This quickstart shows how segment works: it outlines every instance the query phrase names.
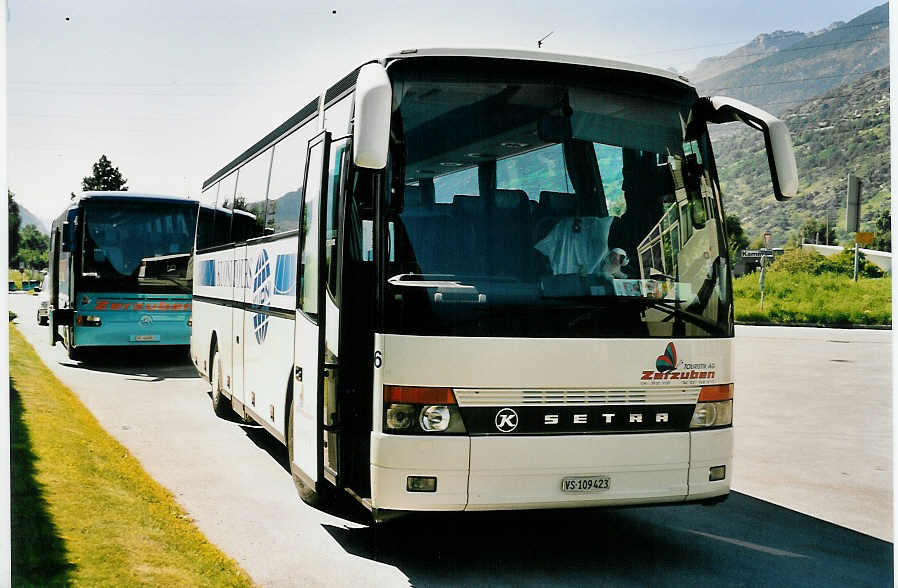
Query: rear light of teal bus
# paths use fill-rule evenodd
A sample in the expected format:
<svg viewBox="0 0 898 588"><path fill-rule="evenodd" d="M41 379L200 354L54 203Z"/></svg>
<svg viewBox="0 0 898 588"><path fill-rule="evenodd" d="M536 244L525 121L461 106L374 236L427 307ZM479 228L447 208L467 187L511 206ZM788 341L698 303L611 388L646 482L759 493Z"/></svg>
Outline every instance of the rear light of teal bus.
<svg viewBox="0 0 898 588"><path fill-rule="evenodd" d="M98 327L102 325L102 321L100 317L92 315L78 315L76 319L76 325L80 326L93 327Z"/></svg>
<svg viewBox="0 0 898 588"><path fill-rule="evenodd" d="M733 409L733 383L725 384L702 386L690 425L690 429L697 429L726 426L732 425Z"/></svg>
<svg viewBox="0 0 898 588"><path fill-rule="evenodd" d="M412 434L466 433L466 430L452 389L440 387L414 387L385 385L384 390L384 431L389 433Z"/></svg>

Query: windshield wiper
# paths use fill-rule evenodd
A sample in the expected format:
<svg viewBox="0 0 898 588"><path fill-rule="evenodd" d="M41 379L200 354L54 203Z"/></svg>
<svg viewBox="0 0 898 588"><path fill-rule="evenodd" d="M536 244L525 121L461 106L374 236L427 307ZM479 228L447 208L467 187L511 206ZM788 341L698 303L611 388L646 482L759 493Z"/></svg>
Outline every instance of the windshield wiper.
<svg viewBox="0 0 898 588"><path fill-rule="evenodd" d="M720 326L716 323L704 317L687 311L680 307L681 301L668 301L663 299L641 298L629 298L628 301L638 301L645 305L662 311L668 313L668 318L672 318L676 321L683 320L697 326L701 327L710 332L720 331Z"/></svg>

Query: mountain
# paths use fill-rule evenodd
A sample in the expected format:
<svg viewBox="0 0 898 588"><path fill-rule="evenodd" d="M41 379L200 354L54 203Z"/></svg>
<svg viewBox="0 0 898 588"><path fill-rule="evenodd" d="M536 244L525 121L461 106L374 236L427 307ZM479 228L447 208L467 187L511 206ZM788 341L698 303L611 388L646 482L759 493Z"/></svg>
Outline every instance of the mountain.
<svg viewBox="0 0 898 588"><path fill-rule="evenodd" d="M43 222L35 215L26 209L17 198L17 202L19 207L21 222L21 227L23 228L29 224L33 224L39 232L45 235L49 235L49 231Z"/></svg>
<svg viewBox="0 0 898 588"><path fill-rule="evenodd" d="M808 35L788 45L789 33L773 33L757 45L767 47L759 59L724 72L709 76L699 67L694 74L701 95L721 94L741 99L777 114L833 88L856 81L863 74L889 66L888 27L888 4L883 4L868 11L846 23L836 23L821 32ZM749 49L741 52L741 59L755 57Z"/></svg>
<svg viewBox="0 0 898 588"><path fill-rule="evenodd" d="M694 70L690 71L685 74L692 82L697 84L703 81L760 60L778 51L789 47L807 38L808 34L797 31L776 31L772 32L759 35L749 43L723 56L718 56L707 58L699 62Z"/></svg>
<svg viewBox="0 0 898 588"><path fill-rule="evenodd" d="M774 246L783 246L792 233L812 218L835 225L839 241L853 237L845 231L846 178L850 171L863 181L862 198L861 230L873 231L873 218L877 211L890 204L889 71L887 67L854 79L852 83L834 88L820 96L806 101L785 111L782 115L790 130L795 148L800 184L798 196L786 202L776 202L773 198L763 141L759 133L736 123L722 126L736 127L723 134L713 133L712 138L727 213L739 217L746 234L751 239L770 229Z"/></svg>

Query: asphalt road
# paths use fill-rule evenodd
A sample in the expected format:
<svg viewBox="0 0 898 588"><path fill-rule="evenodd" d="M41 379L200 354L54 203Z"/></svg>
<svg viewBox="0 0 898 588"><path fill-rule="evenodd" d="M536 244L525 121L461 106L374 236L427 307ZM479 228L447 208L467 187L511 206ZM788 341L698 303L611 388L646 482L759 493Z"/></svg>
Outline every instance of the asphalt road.
<svg viewBox="0 0 898 588"><path fill-rule="evenodd" d="M35 296L9 295L10 308L19 314L18 326L61 380L75 391L105 429L131 450L151 475L171 491L209 539L238 561L257 582L265 586L366 585L388 586L477 585L724 585L888 585L892 580L892 544L877 537L891 540L890 332L763 328L737 329L736 445L734 491L728 501L715 507L687 506L413 516L372 528L350 504L328 514L300 502L286 467L286 451L262 431L215 418L206 386L183 355L106 354L86 365L66 359L62 346L49 347L47 329L34 324Z"/></svg>

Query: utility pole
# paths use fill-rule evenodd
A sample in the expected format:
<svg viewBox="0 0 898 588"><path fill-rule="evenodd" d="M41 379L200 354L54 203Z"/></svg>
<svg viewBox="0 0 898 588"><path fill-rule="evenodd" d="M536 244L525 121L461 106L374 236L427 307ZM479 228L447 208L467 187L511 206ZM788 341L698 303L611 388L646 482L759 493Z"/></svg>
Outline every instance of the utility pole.
<svg viewBox="0 0 898 588"><path fill-rule="evenodd" d="M858 237L861 201L861 195L862 181L857 177L849 172L847 183L846 226L847 231L855 233L854 260L854 275L853 280L857 283L858 273Z"/></svg>

